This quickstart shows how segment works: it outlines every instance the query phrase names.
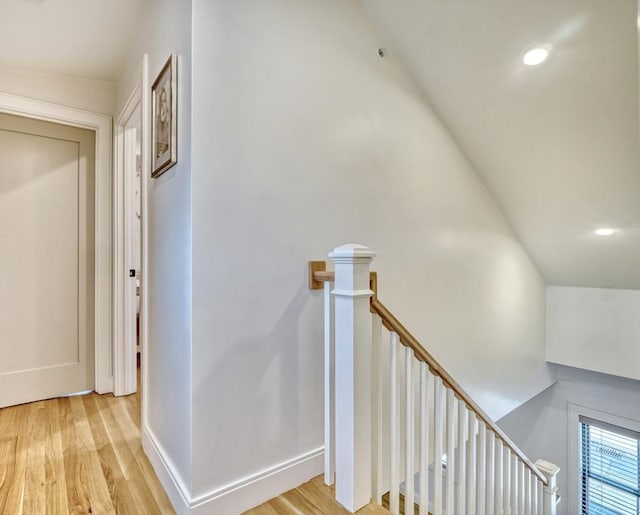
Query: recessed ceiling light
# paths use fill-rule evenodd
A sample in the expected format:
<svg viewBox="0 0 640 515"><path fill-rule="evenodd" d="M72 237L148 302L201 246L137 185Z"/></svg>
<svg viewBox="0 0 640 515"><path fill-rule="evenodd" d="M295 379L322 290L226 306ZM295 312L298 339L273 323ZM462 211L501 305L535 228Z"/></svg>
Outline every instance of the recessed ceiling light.
<svg viewBox="0 0 640 515"><path fill-rule="evenodd" d="M599 236L608 236L612 235L617 232L617 229L611 228L599 228L595 230L594 229L594 233Z"/></svg>
<svg viewBox="0 0 640 515"><path fill-rule="evenodd" d="M537 46L539 47L534 47L526 51L524 55L522 60L525 65L529 66L533 66L538 65L546 61L549 55L549 48L544 46Z"/></svg>

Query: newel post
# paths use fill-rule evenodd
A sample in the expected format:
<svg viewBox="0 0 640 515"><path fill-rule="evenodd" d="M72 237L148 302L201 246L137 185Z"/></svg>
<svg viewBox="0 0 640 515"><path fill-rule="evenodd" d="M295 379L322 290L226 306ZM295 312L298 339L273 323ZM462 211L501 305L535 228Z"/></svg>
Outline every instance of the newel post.
<svg viewBox="0 0 640 515"><path fill-rule="evenodd" d="M333 294L335 298L335 447L336 469L336 500L353 513L370 502L371 494L371 366L372 360L370 298L373 294L369 285L369 268L375 253L366 247L354 244L348 244L336 248L329 256L334 263L335 277Z"/></svg>
<svg viewBox="0 0 640 515"><path fill-rule="evenodd" d="M535 464L539 471L546 477L548 484L543 487L543 515L556 515L556 509L558 501L558 490L556 477L560 469L558 466L547 461L543 460L538 460Z"/></svg>

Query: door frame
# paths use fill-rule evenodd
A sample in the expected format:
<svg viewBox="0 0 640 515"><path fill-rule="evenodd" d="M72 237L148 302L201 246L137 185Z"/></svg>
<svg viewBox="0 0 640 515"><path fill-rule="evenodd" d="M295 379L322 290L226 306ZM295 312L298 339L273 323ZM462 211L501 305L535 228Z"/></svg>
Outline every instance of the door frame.
<svg viewBox="0 0 640 515"><path fill-rule="evenodd" d="M132 295L135 302L135 286L132 288L128 274L133 256L132 251L134 246L132 226L135 222L135 211L131 210L131 195L135 187L135 175L131 173L130 166L135 157L132 151L135 146L135 134L129 124L132 117L138 108L140 113L141 171L141 228L140 239L141 261L141 282L139 340L142 351L141 355L142 383L145 384L146 325L145 327L147 301L145 284L146 236L146 194L150 163L149 155L148 118L150 97L148 83L148 55L144 53L134 85L115 119L114 136L114 269L113 281L114 301L114 395L119 396L136 392L136 350L127 344L135 330L136 319L132 314Z"/></svg>
<svg viewBox="0 0 640 515"><path fill-rule="evenodd" d="M95 268L94 332L95 360L95 389L99 394L113 392L112 325L112 236L111 232L112 212L111 181L112 117L79 109L0 92L0 113L14 115L87 129L95 132Z"/></svg>

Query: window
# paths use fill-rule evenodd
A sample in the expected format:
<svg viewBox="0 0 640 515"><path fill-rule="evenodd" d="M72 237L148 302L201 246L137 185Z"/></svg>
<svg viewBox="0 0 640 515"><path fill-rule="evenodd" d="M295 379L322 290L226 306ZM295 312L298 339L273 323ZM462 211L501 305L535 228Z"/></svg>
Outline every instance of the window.
<svg viewBox="0 0 640 515"><path fill-rule="evenodd" d="M640 433L580 415L580 448L581 500L581 515L640 515Z"/></svg>

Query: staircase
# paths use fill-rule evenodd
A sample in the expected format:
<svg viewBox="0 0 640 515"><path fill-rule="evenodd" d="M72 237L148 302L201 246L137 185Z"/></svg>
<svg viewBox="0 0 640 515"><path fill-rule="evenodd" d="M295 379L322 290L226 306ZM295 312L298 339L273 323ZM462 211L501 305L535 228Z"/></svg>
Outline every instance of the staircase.
<svg viewBox="0 0 640 515"><path fill-rule="evenodd" d="M355 512L372 501L394 514L447 515L555 515L558 498L556 483L558 467L543 460L533 463L455 381L377 297L377 276L368 269L375 253L361 245L344 245L329 254L335 271L327 271L325 261L309 262L309 288L324 289L325 485L335 485L335 499L349 512Z"/></svg>

